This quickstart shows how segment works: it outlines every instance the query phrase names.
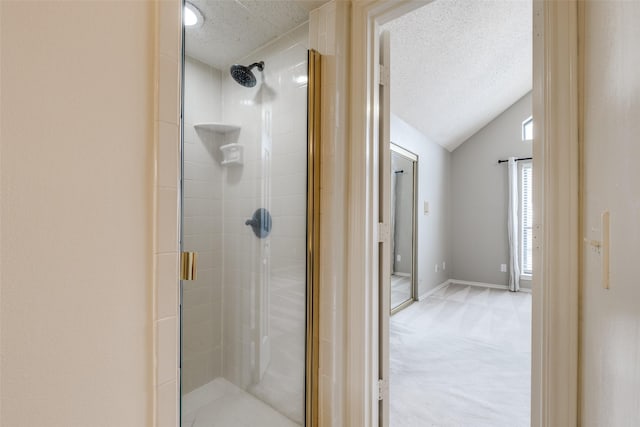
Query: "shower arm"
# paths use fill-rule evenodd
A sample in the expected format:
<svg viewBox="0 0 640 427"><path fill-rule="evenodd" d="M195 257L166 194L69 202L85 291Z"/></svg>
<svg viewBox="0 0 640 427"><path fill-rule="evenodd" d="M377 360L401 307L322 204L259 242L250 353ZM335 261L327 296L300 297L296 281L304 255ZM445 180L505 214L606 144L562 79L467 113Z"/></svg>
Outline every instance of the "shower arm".
<svg viewBox="0 0 640 427"><path fill-rule="evenodd" d="M256 62L248 66L247 68L250 70L256 67L257 67L259 71L263 71L264 67L264 62L262 61L258 62Z"/></svg>

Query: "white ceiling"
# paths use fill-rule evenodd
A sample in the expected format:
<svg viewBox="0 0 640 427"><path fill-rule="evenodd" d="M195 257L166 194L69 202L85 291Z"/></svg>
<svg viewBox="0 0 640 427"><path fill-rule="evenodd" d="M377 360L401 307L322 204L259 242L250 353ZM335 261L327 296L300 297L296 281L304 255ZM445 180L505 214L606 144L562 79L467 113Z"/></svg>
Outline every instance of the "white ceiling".
<svg viewBox="0 0 640 427"><path fill-rule="evenodd" d="M532 0L471 1L467 0L437 0L384 26L391 33L391 98L392 112L419 130L431 140L452 151L532 89Z"/></svg>
<svg viewBox="0 0 640 427"><path fill-rule="evenodd" d="M204 24L200 27L186 27L185 32L185 49L187 54L219 69L225 69L254 50L303 23L309 20L309 12L327 2L327 0L189 0L204 16Z"/></svg>

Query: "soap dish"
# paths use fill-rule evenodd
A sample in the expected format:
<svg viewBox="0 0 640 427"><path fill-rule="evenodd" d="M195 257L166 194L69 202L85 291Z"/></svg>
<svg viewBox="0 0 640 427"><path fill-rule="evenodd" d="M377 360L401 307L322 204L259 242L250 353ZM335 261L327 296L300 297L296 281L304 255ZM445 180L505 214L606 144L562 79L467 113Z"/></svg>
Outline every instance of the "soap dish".
<svg viewBox="0 0 640 427"><path fill-rule="evenodd" d="M243 165L243 145L236 143L232 143L228 144L219 147L223 154L223 159L221 163L223 165L227 165L234 164Z"/></svg>

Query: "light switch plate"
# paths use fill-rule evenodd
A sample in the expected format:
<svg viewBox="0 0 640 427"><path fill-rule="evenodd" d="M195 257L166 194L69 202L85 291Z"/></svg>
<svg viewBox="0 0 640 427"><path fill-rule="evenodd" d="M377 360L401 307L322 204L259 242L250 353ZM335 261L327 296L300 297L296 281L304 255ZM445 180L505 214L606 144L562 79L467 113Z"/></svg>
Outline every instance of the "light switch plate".
<svg viewBox="0 0 640 427"><path fill-rule="evenodd" d="M602 244L601 248L602 252L602 285L604 289L610 289L610 211L604 211L601 216L602 240Z"/></svg>

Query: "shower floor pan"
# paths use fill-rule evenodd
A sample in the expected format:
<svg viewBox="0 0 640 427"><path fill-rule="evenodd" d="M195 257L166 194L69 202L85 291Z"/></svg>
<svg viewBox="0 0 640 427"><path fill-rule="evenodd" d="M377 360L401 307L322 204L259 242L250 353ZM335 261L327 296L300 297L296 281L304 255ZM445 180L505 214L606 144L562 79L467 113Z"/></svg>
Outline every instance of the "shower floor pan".
<svg viewBox="0 0 640 427"><path fill-rule="evenodd" d="M266 427L299 427L299 425L275 410L271 407L245 391L223 378L216 379L188 393L182 399L182 427L253 427L257 426Z"/></svg>

